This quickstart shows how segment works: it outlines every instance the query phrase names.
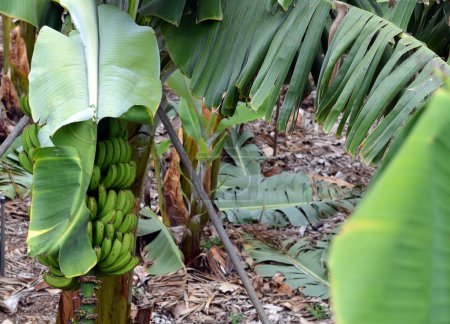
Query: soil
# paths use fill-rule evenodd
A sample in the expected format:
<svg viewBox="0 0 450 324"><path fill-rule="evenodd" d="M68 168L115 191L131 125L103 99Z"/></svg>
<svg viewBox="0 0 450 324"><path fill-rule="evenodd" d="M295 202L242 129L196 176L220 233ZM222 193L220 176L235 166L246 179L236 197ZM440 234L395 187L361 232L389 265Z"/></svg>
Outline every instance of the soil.
<svg viewBox="0 0 450 324"><path fill-rule="evenodd" d="M133 293L132 315L136 317L138 313L152 312L152 323L258 323L256 314L237 276L231 267L218 267L219 272L211 270L210 263L228 259L221 245L213 245L200 256L200 264L204 265L201 271L189 268L168 276L150 277L142 264L135 269ZM284 171L301 172L310 175L335 178L362 187L367 186L374 172L374 168L363 164L345 153L343 140L324 134L313 120L312 98L308 99L300 111L300 119L296 122L293 134L279 134L276 148L278 153L273 157L275 128L259 121L248 124L255 136L253 140L267 157L262 167L265 175L270 176ZM48 287L42 281L43 266L27 255L26 240L29 200L19 200L7 203L6 244L6 277L0 277L0 301L16 295L16 302L8 306L13 313L8 313L4 303L0 313L0 323L53 323L56 315L59 291ZM282 278L262 279L249 267L248 272L272 323L333 323L330 306L323 300L302 297L300 290L294 291L282 283ZM240 244L242 233L248 232L276 243L288 238L321 237L330 232L348 216L344 214L339 214L324 223L318 230L309 227L274 230L262 225L227 226L227 230L242 256L247 257ZM155 183L147 184L146 199L153 209L157 209L157 197ZM211 226L204 231L204 241L212 241L217 234ZM160 131L160 138L164 137L164 132Z"/></svg>

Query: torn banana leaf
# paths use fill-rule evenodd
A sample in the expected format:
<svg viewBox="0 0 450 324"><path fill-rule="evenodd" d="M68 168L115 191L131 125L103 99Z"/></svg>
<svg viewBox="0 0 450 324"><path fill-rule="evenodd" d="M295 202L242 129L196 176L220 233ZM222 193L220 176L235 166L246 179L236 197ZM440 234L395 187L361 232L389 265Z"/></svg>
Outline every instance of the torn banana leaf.
<svg viewBox="0 0 450 324"><path fill-rule="evenodd" d="M285 243L285 248L279 249L250 237L246 237L243 245L246 251L254 260L256 264L255 269L260 276L273 278L276 274L282 274L285 278L284 282L294 290L299 289L303 295L325 299L329 299L329 291L330 285L327 278L326 257L328 246L328 241L319 242L314 248L305 240L300 240L294 244L290 241Z"/></svg>

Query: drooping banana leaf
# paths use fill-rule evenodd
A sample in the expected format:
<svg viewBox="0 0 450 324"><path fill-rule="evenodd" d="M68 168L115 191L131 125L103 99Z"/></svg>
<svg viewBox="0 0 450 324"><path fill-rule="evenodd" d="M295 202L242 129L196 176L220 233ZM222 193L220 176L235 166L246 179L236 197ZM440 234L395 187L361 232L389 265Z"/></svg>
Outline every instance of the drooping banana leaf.
<svg viewBox="0 0 450 324"><path fill-rule="evenodd" d="M342 22L331 44L323 64L318 86L316 101L317 109L317 120L324 124L324 131L330 131L340 117L337 135L340 136L346 127L346 149L353 155L360 154L365 161L376 161L380 159L390 142L418 107L422 106L432 93L444 84L439 74L450 74L450 66L422 43L404 32L399 28L386 20L360 9L352 7ZM338 73L333 72L338 62L342 60Z"/></svg>
<svg viewBox="0 0 450 324"><path fill-rule="evenodd" d="M42 254L59 254L59 260L61 271L68 277L80 276L88 272L97 262L97 257L92 248L87 231L87 223L89 219L89 211L86 205L86 192L89 185L95 154L95 146L96 128L92 122L81 122L65 126L56 133L53 140L56 146L38 149L34 155L32 198L27 242L31 255Z"/></svg>
<svg viewBox="0 0 450 324"><path fill-rule="evenodd" d="M255 269L260 276L267 277L273 277L277 274L281 274L285 276L285 283L293 289L301 289L302 294L306 296L318 297L324 299L328 299L330 285L327 278L326 257L328 242L322 242L312 249L306 240L300 240L291 246L286 245L285 249L279 249L250 237L246 237L243 245L246 251L254 260L256 264Z"/></svg>
<svg viewBox="0 0 450 324"><path fill-rule="evenodd" d="M230 0L222 3L223 11L223 22L210 22L206 24L197 24L194 15L183 16L179 28L165 23L162 28L171 58L184 74L191 78L191 86L195 95L204 99L208 108L220 107L224 115L232 115L240 97L251 97L250 103L256 110L260 108L266 112L266 117L270 117L274 105L283 84L289 79L288 74L291 65L295 66L290 82L290 88L280 115L281 125L286 123L294 107L301 99L315 57L331 6L330 2L323 0L299 0L295 6L290 6L286 12L280 10L274 13L266 10L266 0Z"/></svg>
<svg viewBox="0 0 450 324"><path fill-rule="evenodd" d="M218 189L216 203L219 209L229 222L236 223L265 223L274 226L285 226L289 224L294 226L313 225L318 223L321 219L332 216L341 211L349 212L353 210L360 199L361 192L322 180L316 180L309 176L299 173L290 173L286 172L270 177L265 177L261 174L228 178Z"/></svg>
<svg viewBox="0 0 450 324"><path fill-rule="evenodd" d="M158 233L156 237L144 248L147 253L145 257L146 260L153 263L147 269L151 275L161 275L175 272L184 267L183 256L175 242L170 232L167 228L149 208L145 208L141 210L140 214L147 218L139 220L138 232L138 236L148 235L149 234Z"/></svg>
<svg viewBox="0 0 450 324"><path fill-rule="evenodd" d="M343 228L341 233L333 242L330 261L333 304L337 322L351 324L355 323L379 324L409 323L413 324L445 322L450 316L450 249L450 207L449 203L450 189L448 182L450 175L450 91L439 90L413 129L402 147L379 179L369 191L357 211Z"/></svg>
<svg viewBox="0 0 450 324"><path fill-rule="evenodd" d="M153 16L158 17L176 26L179 26L185 7L190 6L185 10L192 10L194 6L192 0L173 0L169 1L161 0L144 0L139 11L141 13L147 16ZM207 20L223 20L222 4L222 0L198 0L197 2L196 13L196 22L200 23Z"/></svg>
<svg viewBox="0 0 450 324"><path fill-rule="evenodd" d="M155 34L150 28L137 26L126 13L111 5L102 5L97 8L95 0L60 0L61 5L68 9L78 30L69 37L45 27L40 31L33 57L30 75L30 102L33 119L43 125L39 133L39 140L44 148L36 150L35 157L32 204L28 243L31 254L59 253L60 268L68 278L86 274L96 264L96 257L88 238L86 226L89 216L85 201L86 194L93 168L97 134L97 124L103 117L122 117L130 108L140 106L151 118L156 111L161 95L161 85L159 79L159 56ZM124 56L124 47L128 52Z"/></svg>

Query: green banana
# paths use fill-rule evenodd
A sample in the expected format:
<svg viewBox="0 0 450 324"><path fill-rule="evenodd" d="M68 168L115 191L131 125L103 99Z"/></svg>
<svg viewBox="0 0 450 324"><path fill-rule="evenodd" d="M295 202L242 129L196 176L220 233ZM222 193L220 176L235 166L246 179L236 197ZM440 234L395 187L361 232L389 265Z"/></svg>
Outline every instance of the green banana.
<svg viewBox="0 0 450 324"><path fill-rule="evenodd" d="M135 201L134 195L131 190L126 190L127 196L128 196L126 208L125 206L122 213L126 214L132 211L134 207Z"/></svg>
<svg viewBox="0 0 450 324"><path fill-rule="evenodd" d="M98 188L98 200L97 209L98 211L102 211L104 209L107 199L108 194L107 193L106 189L101 183Z"/></svg>
<svg viewBox="0 0 450 324"><path fill-rule="evenodd" d="M127 193L123 190L121 190L117 193L117 197L115 209L118 210L123 210L124 207L128 196L127 197Z"/></svg>
<svg viewBox="0 0 450 324"><path fill-rule="evenodd" d="M127 144L127 148L125 160L124 162L129 162L131 159L132 154L132 150L131 145L129 145L128 141Z"/></svg>
<svg viewBox="0 0 450 324"><path fill-rule="evenodd" d="M106 177L104 178L103 183L106 189L108 189L112 187L117 178L117 166L115 165L111 165L108 170Z"/></svg>
<svg viewBox="0 0 450 324"><path fill-rule="evenodd" d="M115 276L120 276L133 270L139 263L139 259L136 257L132 257L132 258L128 264L121 269L118 270L113 272L109 272L108 275Z"/></svg>
<svg viewBox="0 0 450 324"><path fill-rule="evenodd" d="M91 221L88 221L87 226L87 233L90 240L92 246L93 240L93 226Z"/></svg>
<svg viewBox="0 0 450 324"><path fill-rule="evenodd" d="M95 220L95 219L97 215L97 202L95 198L93 197L89 197L88 199L87 206L90 211L90 221Z"/></svg>
<svg viewBox="0 0 450 324"><path fill-rule="evenodd" d="M101 256L99 261L103 261L109 254L111 250L112 246L112 240L108 238L105 238L102 243L101 250Z"/></svg>
<svg viewBox="0 0 450 324"><path fill-rule="evenodd" d="M120 226L122 223L124 215L122 211L123 210L116 210L116 215L115 219L113 223L114 229L117 230Z"/></svg>
<svg viewBox="0 0 450 324"><path fill-rule="evenodd" d="M108 191L107 198L103 208L100 212L99 215L101 217L106 216L107 213L115 208L116 203L117 199L117 195L115 191L111 189L111 190Z"/></svg>
<svg viewBox="0 0 450 324"><path fill-rule="evenodd" d="M23 129L21 137L22 146L25 152L28 152L31 147L32 147L30 142L28 134L30 124Z"/></svg>
<svg viewBox="0 0 450 324"><path fill-rule="evenodd" d="M31 124L29 127L28 134L29 142L31 146L30 148L38 148L40 147L40 143L38 137L39 128L38 125L34 124Z"/></svg>
<svg viewBox="0 0 450 324"><path fill-rule="evenodd" d="M130 170L131 169L127 168L127 164L123 163L119 163L117 164L118 170L118 175L116 180L113 185L114 187L118 189L122 188L123 184L127 182L129 176Z"/></svg>
<svg viewBox="0 0 450 324"><path fill-rule="evenodd" d="M112 240L114 238L115 230L113 224L109 223L107 225L106 223L104 230L105 230L104 237Z"/></svg>
<svg viewBox="0 0 450 324"><path fill-rule="evenodd" d="M117 137L121 138L124 136L124 132L126 132L126 130L122 123L119 119L114 118L110 118L109 123L109 137Z"/></svg>
<svg viewBox="0 0 450 324"><path fill-rule="evenodd" d="M102 171L104 171L108 169L108 167L113 163L111 163L114 153L114 147L111 141L110 140L106 140L105 142L104 140L106 147L106 154L105 158L104 163L102 166Z"/></svg>
<svg viewBox="0 0 450 324"><path fill-rule="evenodd" d="M95 246L101 246L104 236L104 230L105 226L103 222L99 220L95 222L94 240Z"/></svg>
<svg viewBox="0 0 450 324"><path fill-rule="evenodd" d="M96 246L95 248L94 246L94 250L97 258L97 263L100 259L101 255L101 248L100 246Z"/></svg>
<svg viewBox="0 0 450 324"><path fill-rule="evenodd" d="M109 223L113 223L115 221L116 215L116 211L117 210L113 209L108 212L107 212L105 216L100 216L100 220L106 224Z"/></svg>
<svg viewBox="0 0 450 324"><path fill-rule="evenodd" d="M59 262L58 258L53 255L49 254L47 255L46 256L46 257L49 263L53 266L59 268Z"/></svg>
<svg viewBox="0 0 450 324"><path fill-rule="evenodd" d="M95 165L96 165L100 168L102 168L104 164L106 155L106 146L105 142L101 141L102 142L98 142L97 147L96 155L95 160Z"/></svg>
<svg viewBox="0 0 450 324"><path fill-rule="evenodd" d="M101 176L101 172L99 167L95 165L93 169L92 177L91 178L89 187L89 191L93 191L97 189L100 181Z"/></svg>
<svg viewBox="0 0 450 324"><path fill-rule="evenodd" d="M31 145L35 148L41 147L41 142L40 144L38 136L39 130L39 126L35 124L31 124L30 130L29 133L30 141Z"/></svg>
<svg viewBox="0 0 450 324"><path fill-rule="evenodd" d="M51 265L47 258L43 255L37 255L37 259L41 264L46 266L49 267Z"/></svg>
<svg viewBox="0 0 450 324"><path fill-rule="evenodd" d="M133 235L135 234L131 235L131 241L130 248L130 252L133 253L135 249L136 239L135 235Z"/></svg>
<svg viewBox="0 0 450 324"><path fill-rule="evenodd" d="M115 234L116 239L120 240L121 242L123 238L123 233L119 231L116 231Z"/></svg>
<svg viewBox="0 0 450 324"><path fill-rule="evenodd" d="M75 278L68 278L54 275L47 271L44 275L44 279L48 285L49 284L52 287L59 289L68 290L75 286L77 282Z"/></svg>
<svg viewBox="0 0 450 324"><path fill-rule="evenodd" d="M32 116L31 111L29 104L28 98L26 95L22 95L20 98L20 107L22 111L26 116L30 117Z"/></svg>
<svg viewBox="0 0 450 324"><path fill-rule="evenodd" d="M18 156L19 160L20 163L23 168L24 169L31 174L33 173L33 165L25 151L21 151Z"/></svg>
<svg viewBox="0 0 450 324"><path fill-rule="evenodd" d="M121 241L116 239L115 241L114 239L113 245L110 252L106 258L97 265L100 267L108 267L114 264L114 263L118 258L119 257L122 246L122 245Z"/></svg>
<svg viewBox="0 0 450 324"><path fill-rule="evenodd" d="M124 188L128 188L130 186L134 183L136 177L137 167L136 162L132 161L130 161L129 164L131 169L130 174L128 180L123 186Z"/></svg>
<svg viewBox="0 0 450 324"><path fill-rule="evenodd" d="M121 155L121 148L119 139L116 137L114 137L110 139L110 140L113 146L113 156L111 162L111 164L116 164L119 162Z"/></svg>
<svg viewBox="0 0 450 324"><path fill-rule="evenodd" d="M50 273L54 275L54 276L63 277L64 277L64 275L59 268L51 265L49 266L48 266Z"/></svg>
<svg viewBox="0 0 450 324"><path fill-rule="evenodd" d="M118 258L114 264L108 267L99 267L100 271L106 274L117 271L121 269L127 265L129 263L133 256L129 251L125 251L125 253L121 254Z"/></svg>
<svg viewBox="0 0 450 324"><path fill-rule="evenodd" d="M123 139L122 138L118 138L120 149L120 157L118 162L127 162L129 161L126 161L127 155L127 147L128 143Z"/></svg>
<svg viewBox="0 0 450 324"><path fill-rule="evenodd" d="M129 232L132 228L134 221L134 217L136 217L134 214L130 213L128 213L125 217L123 222L119 228L118 230L123 233L125 233Z"/></svg>
<svg viewBox="0 0 450 324"><path fill-rule="evenodd" d="M125 253L125 252L130 250L130 247L132 243L132 240L133 234L129 233L125 233L123 236L122 243L122 249L121 254Z"/></svg>

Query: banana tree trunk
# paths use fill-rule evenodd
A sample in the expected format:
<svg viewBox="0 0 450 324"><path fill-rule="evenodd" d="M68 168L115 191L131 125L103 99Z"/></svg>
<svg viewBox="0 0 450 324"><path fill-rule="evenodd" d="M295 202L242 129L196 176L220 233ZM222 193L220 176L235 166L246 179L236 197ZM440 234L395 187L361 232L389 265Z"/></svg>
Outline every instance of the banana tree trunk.
<svg viewBox="0 0 450 324"><path fill-rule="evenodd" d="M100 289L95 293L98 300L97 307L97 316L96 323L121 324L130 323L129 313L130 315L131 300L132 272L123 276L117 277L104 277L98 278L102 281ZM132 160L136 161L137 167L137 173L136 180L131 189L135 196L135 204L134 211L138 215L143 182L146 174L148 160L150 156L150 149L154 132L154 128L150 127L144 131L141 130L138 135L134 137L129 141L132 148ZM57 319L57 324L63 324L72 323L75 311L80 305L79 292L63 291L60 297Z"/></svg>

